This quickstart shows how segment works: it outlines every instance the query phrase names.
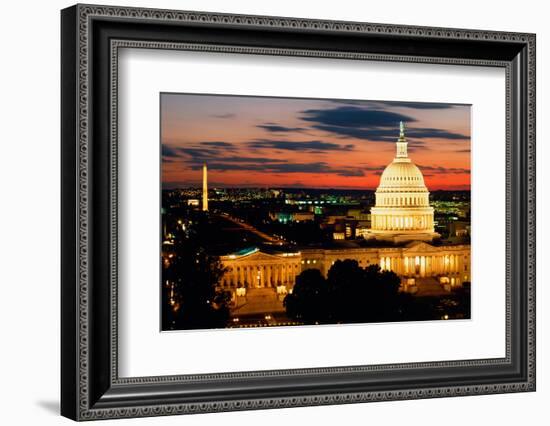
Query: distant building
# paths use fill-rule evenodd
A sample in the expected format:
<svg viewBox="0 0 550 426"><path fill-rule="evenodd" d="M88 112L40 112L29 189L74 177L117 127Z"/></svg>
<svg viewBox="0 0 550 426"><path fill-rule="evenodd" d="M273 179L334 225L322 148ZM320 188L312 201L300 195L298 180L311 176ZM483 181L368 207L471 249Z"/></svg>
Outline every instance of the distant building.
<svg viewBox="0 0 550 426"><path fill-rule="evenodd" d="M325 217L325 223L331 225L329 224L334 224L337 222L339 222L346 219L346 216L344 215L329 215Z"/></svg>
<svg viewBox="0 0 550 426"><path fill-rule="evenodd" d="M311 212L270 212L269 215L273 221L277 221L282 223L295 222L302 222L314 220L315 215Z"/></svg>
<svg viewBox="0 0 550 426"><path fill-rule="evenodd" d="M461 237L468 236L470 233L470 222L468 221L453 221L449 223L449 236L454 237Z"/></svg>
<svg viewBox="0 0 550 426"><path fill-rule="evenodd" d="M370 212L364 210L357 208L359 209L348 209L347 213L347 217L350 218L360 221L369 221L371 220L371 216Z"/></svg>
<svg viewBox="0 0 550 426"><path fill-rule="evenodd" d="M366 226L357 226L355 230L356 239L357 238L368 238L370 227Z"/></svg>

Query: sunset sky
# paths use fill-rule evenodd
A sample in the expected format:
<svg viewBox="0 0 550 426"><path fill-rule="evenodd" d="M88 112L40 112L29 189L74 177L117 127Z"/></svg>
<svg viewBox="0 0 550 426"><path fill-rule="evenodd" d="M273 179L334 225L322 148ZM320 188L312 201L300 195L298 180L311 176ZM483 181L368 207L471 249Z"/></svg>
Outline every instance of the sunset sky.
<svg viewBox="0 0 550 426"><path fill-rule="evenodd" d="M422 171L429 190L444 189L453 190L470 189L470 106L458 104L278 98L206 95L163 94L160 99L161 112L162 174L163 188L201 186L202 163L208 164L209 187L284 187L354 189L377 189L381 171L394 159L395 142L399 135L399 121L405 122L410 157Z"/></svg>

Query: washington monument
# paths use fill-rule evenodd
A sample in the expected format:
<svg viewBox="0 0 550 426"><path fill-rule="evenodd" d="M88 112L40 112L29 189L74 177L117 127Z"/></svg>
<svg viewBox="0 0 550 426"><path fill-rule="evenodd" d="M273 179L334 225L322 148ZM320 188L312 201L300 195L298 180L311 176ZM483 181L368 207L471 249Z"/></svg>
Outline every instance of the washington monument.
<svg viewBox="0 0 550 426"><path fill-rule="evenodd" d="M203 165L203 182L202 203L202 210L204 211L208 211L208 196L207 175L207 166L205 162Z"/></svg>

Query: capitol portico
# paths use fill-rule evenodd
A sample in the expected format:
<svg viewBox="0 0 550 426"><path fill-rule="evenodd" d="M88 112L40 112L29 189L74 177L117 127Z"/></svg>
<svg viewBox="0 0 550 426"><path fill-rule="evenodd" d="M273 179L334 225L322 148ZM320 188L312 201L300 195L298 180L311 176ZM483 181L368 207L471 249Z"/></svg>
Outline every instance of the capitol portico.
<svg viewBox="0 0 550 426"><path fill-rule="evenodd" d="M279 292L284 292L286 295L286 289L294 287L295 277L302 271L301 264L301 252L269 254L262 252L255 248L248 250L244 250L238 253L226 256L222 256L221 260L227 269L222 281L222 287L231 288L279 288ZM283 286L285 290L281 290Z"/></svg>

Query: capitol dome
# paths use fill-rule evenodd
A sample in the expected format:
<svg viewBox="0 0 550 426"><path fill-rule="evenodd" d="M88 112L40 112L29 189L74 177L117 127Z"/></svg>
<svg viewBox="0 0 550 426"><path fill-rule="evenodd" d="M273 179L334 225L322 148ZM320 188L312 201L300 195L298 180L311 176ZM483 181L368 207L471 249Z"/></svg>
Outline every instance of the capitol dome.
<svg viewBox="0 0 550 426"><path fill-rule="evenodd" d="M429 192L425 184L421 170L414 164L408 156L404 124L400 122L400 135L396 142L396 155L392 162L386 167L381 176L379 185L375 194L375 206L371 210L371 229L367 236L371 238L388 239L395 241L422 240L431 240L440 235L434 232L434 210L429 204Z"/></svg>
<svg viewBox="0 0 550 426"><path fill-rule="evenodd" d="M410 162L394 161L387 166L381 176L378 189L386 188L391 189L407 187L407 188L414 187L425 188L423 176L419 168L414 163Z"/></svg>

